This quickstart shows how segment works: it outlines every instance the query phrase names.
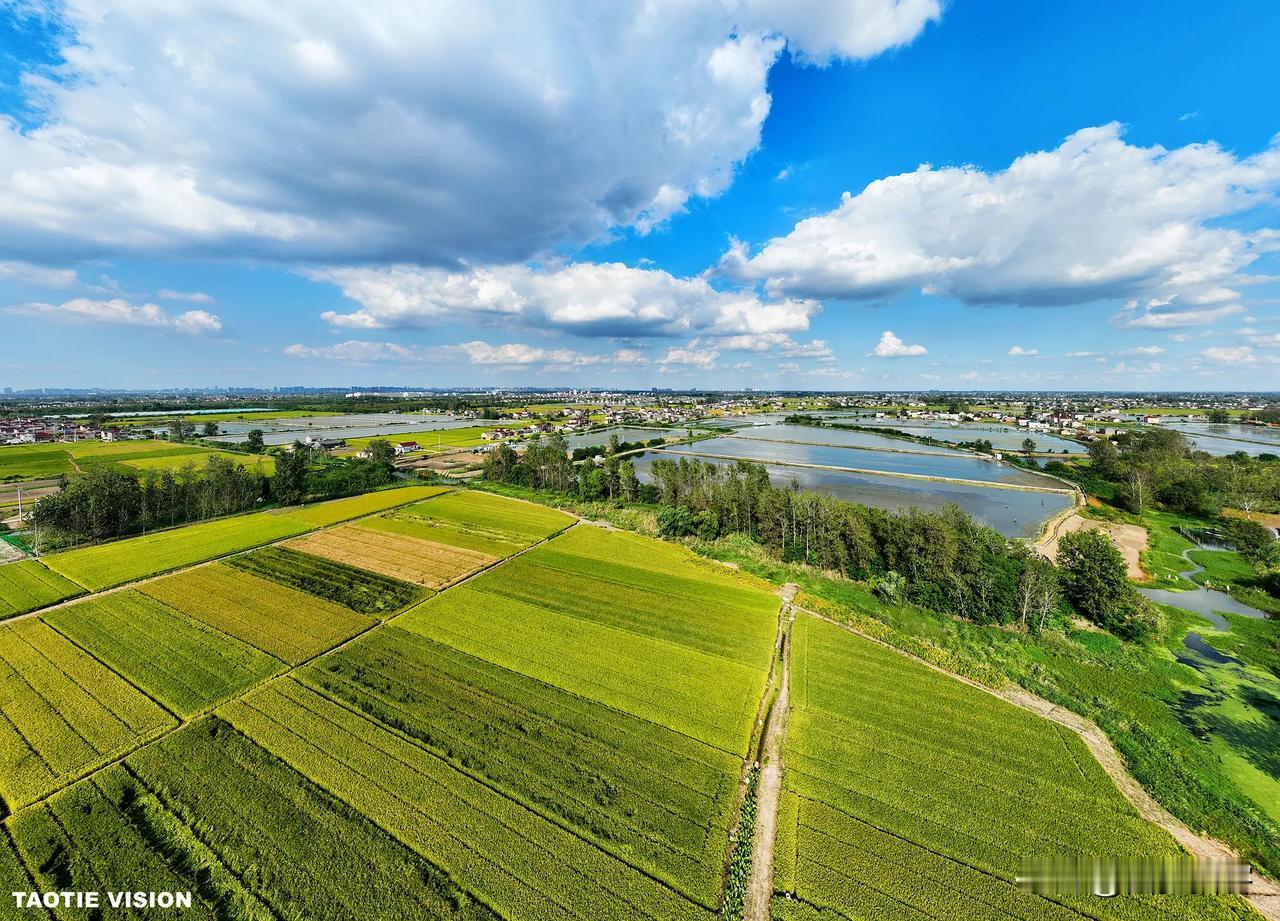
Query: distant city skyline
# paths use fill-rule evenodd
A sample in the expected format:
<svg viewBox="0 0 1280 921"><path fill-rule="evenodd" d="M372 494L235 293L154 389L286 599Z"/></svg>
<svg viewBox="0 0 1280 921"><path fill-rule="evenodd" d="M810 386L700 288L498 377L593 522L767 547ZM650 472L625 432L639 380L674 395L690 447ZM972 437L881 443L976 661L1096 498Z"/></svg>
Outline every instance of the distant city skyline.
<svg viewBox="0 0 1280 921"><path fill-rule="evenodd" d="M211 0L174 17L134 0L99 6L75 0L0 5L0 323L5 332L0 389L398 385L831 390L1274 391L1280 388L1280 133L1280 9L1267 4L1168 2L1157 16L1103 2L995 6L970 0L881 0L796 6L775 0L532 5L489 1L460 6L283 2L248 10Z"/></svg>

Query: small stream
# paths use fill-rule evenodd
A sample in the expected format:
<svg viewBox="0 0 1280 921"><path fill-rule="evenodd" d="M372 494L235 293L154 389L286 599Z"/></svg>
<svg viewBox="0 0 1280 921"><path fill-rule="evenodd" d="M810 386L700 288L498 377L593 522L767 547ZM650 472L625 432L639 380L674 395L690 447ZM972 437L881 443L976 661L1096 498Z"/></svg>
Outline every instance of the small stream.
<svg viewBox="0 0 1280 921"><path fill-rule="evenodd" d="M1202 587L1185 591L1149 588L1139 588L1140 593L1155 602L1192 611L1206 618L1221 632L1230 633L1230 625L1220 611L1247 617L1265 619L1267 614L1240 601L1228 593ZM1214 664L1239 663L1234 657L1224 654L1207 643L1198 632L1188 632L1184 639L1184 645L1193 655L1179 657L1179 662L1203 670L1203 660ZM1195 546L1183 551L1182 557L1189 567L1179 573L1179 577L1191 583L1193 575L1202 571L1204 567L1192 560L1189 555L1193 550L1219 550L1224 548L1205 544L1191 535L1183 535L1195 541Z"/></svg>

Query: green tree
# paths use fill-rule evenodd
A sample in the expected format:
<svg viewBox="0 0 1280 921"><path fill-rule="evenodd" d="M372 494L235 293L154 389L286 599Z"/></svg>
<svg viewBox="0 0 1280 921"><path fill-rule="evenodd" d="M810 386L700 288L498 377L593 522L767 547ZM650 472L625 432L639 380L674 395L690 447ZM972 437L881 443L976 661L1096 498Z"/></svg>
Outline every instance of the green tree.
<svg viewBox="0 0 1280 921"><path fill-rule="evenodd" d="M365 449L368 461L375 464L387 466L392 466L395 458L395 450L391 443L384 439L374 439L368 443Z"/></svg>
<svg viewBox="0 0 1280 921"><path fill-rule="evenodd" d="M519 457L509 444L503 442L495 446L486 456L483 468L483 474L486 479L497 482L513 482L517 481Z"/></svg>
<svg viewBox="0 0 1280 921"><path fill-rule="evenodd" d="M219 427L217 423L212 421L204 423L202 433L204 438L211 438L216 437L219 433Z"/></svg>
<svg viewBox="0 0 1280 921"><path fill-rule="evenodd" d="M257 454L262 453L264 449L264 431L255 429L248 432L246 436L246 445L249 452Z"/></svg>
<svg viewBox="0 0 1280 921"><path fill-rule="evenodd" d="M1029 455L1036 450L1036 443L1032 438L1028 437L1022 441L1022 449L1024 453Z"/></svg>
<svg viewBox="0 0 1280 921"><path fill-rule="evenodd" d="M1134 639L1143 637L1154 630L1157 624L1152 607L1128 582L1126 565L1122 555L1108 534L1101 530L1083 530L1064 534L1059 543L1058 560L1063 594L1076 610L1088 620L1122 637Z"/></svg>
<svg viewBox="0 0 1280 921"><path fill-rule="evenodd" d="M272 485L274 494L278 502L285 505L301 503L306 497L307 452L304 445L296 440L291 451L284 452L276 459L276 467Z"/></svg>

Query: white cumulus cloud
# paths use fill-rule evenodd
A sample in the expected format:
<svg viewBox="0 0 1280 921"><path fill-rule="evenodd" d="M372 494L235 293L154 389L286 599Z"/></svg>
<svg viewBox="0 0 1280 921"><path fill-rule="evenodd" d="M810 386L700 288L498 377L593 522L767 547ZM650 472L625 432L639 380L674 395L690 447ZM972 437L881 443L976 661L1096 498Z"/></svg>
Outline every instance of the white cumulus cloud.
<svg viewBox="0 0 1280 921"><path fill-rule="evenodd" d="M928 350L923 345L917 344L908 345L891 331L884 331L872 354L879 357L907 357L926 355Z"/></svg>
<svg viewBox="0 0 1280 921"><path fill-rule="evenodd" d="M742 280L763 281L770 294L791 297L873 299L913 289L979 304L1066 305L1112 298L1159 299L1202 307L1234 300L1245 269L1277 244L1273 230L1244 231L1223 226L1218 220L1273 201L1280 184L1280 147L1242 159L1214 144L1196 144L1172 150L1126 144L1119 124L1078 130L1055 149L1021 156L1002 172L989 172L973 167L921 168L876 181L855 195L846 193L837 209L799 222L789 234L772 239L754 252L736 240L721 260L721 271ZM1155 326L1156 320L1128 324Z"/></svg>
<svg viewBox="0 0 1280 921"><path fill-rule="evenodd" d="M195 335L220 333L223 327L219 317L203 310L190 310L172 317L160 306L150 303L136 305L124 299L96 300L85 298L76 298L60 304L36 302L17 305L6 308L6 312L17 315L45 318L62 322L148 327Z"/></svg>
<svg viewBox="0 0 1280 921"><path fill-rule="evenodd" d="M65 62L56 72L31 70L21 76L37 126L0 121L0 249L10 253L234 252L280 258L452 264L460 258L505 263L618 226L653 227L697 197L715 196L730 183L736 166L756 147L771 104L767 74L786 45L801 63L865 58L909 41L940 14L940 0L832 0L803 4L773 0L571 0L542 4L511 0L334 0L320 5L302 1L191 0L178 8L148 0L68 0L38 6L56 17Z"/></svg>
<svg viewBox="0 0 1280 921"><path fill-rule="evenodd" d="M288 346L282 351L291 358L318 359L364 364L383 362L414 364L449 362L504 368L535 367L557 369L588 367L608 363L636 365L645 363L649 360L636 350L619 350L611 355L585 353L565 348L547 348L521 343L490 343L483 340L474 340L451 345L417 346L381 341L349 340L332 345L312 346L299 343Z"/></svg>
<svg viewBox="0 0 1280 921"><path fill-rule="evenodd" d="M1220 306L1183 308L1156 300L1141 308L1133 300L1112 317L1112 322L1123 328L1133 328L1162 330L1209 325L1221 319L1244 312L1245 308L1238 304L1225 304Z"/></svg>
<svg viewBox="0 0 1280 921"><path fill-rule="evenodd" d="M658 365L668 368L675 366L686 366L703 370L708 370L715 367L720 354L718 350L707 348L699 348L692 345L688 347L670 347L658 361Z"/></svg>
<svg viewBox="0 0 1280 921"><path fill-rule="evenodd" d="M1026 349L1019 345L1014 345L1009 350L1007 354L1011 356L1026 357L1034 357L1040 355L1039 350L1034 348Z"/></svg>
<svg viewBox="0 0 1280 921"><path fill-rule="evenodd" d="M700 334L737 335L776 335L808 329L810 318L821 309L815 300L762 300L751 292L719 291L703 278L680 278L662 270L633 268L617 263L577 263L558 267L536 268L521 264L470 268L461 271L407 266L321 269L308 272L310 278L334 283L361 307L348 313L329 311L322 315L326 321L344 328L377 329L432 326L444 320L460 319L504 325L513 323L545 330L549 328L585 336L647 337Z"/></svg>

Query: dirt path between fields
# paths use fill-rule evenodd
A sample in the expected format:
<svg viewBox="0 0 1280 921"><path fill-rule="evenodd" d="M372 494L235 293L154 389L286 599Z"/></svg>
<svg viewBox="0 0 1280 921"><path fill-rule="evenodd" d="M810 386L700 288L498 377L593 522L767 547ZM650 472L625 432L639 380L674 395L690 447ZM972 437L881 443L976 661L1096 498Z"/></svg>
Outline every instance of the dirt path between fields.
<svg viewBox="0 0 1280 921"><path fill-rule="evenodd" d="M1059 724L1078 734L1120 791L1144 819L1164 829L1192 856L1202 859L1239 859L1237 854L1227 845L1191 829L1154 799L1129 771L1123 759L1103 730L1092 720L1057 705L1017 685L994 689L946 670L845 624L803 608L797 609L867 639L936 671ZM1255 910L1271 921L1280 921L1280 885L1254 870L1248 899Z"/></svg>
<svg viewBox="0 0 1280 921"><path fill-rule="evenodd" d="M794 614L791 602L800 587L790 582L779 591L783 601L781 614L780 683L778 693L764 728L761 746L762 764L757 786L757 812L752 851L751 870L743 911L743 921L769 921L773 888L773 874L778 812L782 787L782 754L789 709L789 655L790 645L787 627Z"/></svg>
<svg viewBox="0 0 1280 921"><path fill-rule="evenodd" d="M1105 530L1117 545L1126 562L1128 578L1135 581L1146 581L1150 576L1141 568L1140 555L1148 547L1148 537L1146 529L1132 524L1099 521L1082 517L1077 511L1060 519L1036 545L1036 549L1045 557L1056 562L1059 542L1063 534L1083 530Z"/></svg>

